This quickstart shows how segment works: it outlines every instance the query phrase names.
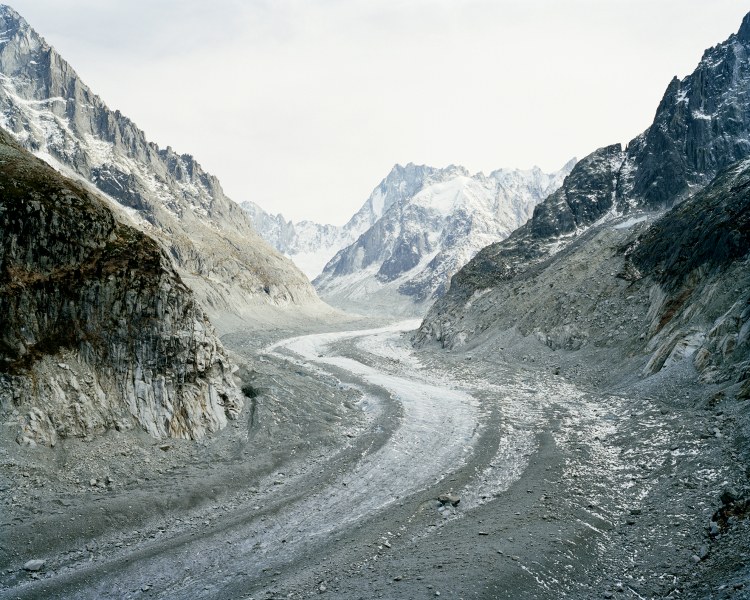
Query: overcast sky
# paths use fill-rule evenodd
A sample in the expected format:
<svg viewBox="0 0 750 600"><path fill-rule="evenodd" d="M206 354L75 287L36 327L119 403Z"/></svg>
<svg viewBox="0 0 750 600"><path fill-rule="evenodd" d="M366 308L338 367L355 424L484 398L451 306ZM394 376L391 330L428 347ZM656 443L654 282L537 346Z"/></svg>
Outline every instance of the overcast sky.
<svg viewBox="0 0 750 600"><path fill-rule="evenodd" d="M17 0L9 2L68 60L86 82L113 109L119 109L142 127L151 141L194 155L205 168L219 177L227 194L237 201L250 200L295 220L305 218L342 225L396 163L462 164L472 171L489 171L502 167L557 169L573 156L582 157L600 146L629 140L648 126L670 78L691 73L704 51L737 30L750 3L724 0Z"/></svg>

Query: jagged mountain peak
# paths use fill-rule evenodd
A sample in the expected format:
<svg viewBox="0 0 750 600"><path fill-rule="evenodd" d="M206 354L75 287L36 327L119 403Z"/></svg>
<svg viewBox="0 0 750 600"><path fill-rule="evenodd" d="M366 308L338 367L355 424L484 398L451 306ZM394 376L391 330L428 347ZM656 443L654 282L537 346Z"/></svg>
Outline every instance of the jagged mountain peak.
<svg viewBox="0 0 750 600"><path fill-rule="evenodd" d="M567 161L560 171L564 172L568 172L569 173L574 168L578 161L578 157L574 157Z"/></svg>
<svg viewBox="0 0 750 600"><path fill-rule="evenodd" d="M318 303L314 291L302 273L258 236L245 212L225 195L217 178L206 172L190 153L179 154L169 146L163 149L147 139L145 133L119 110L112 110L80 78L74 69L13 11L0 12L0 21L5 20L6 38L0 46L0 122L22 145L66 174L87 182L109 197L122 215L160 240L168 250L186 280L190 280L200 300L216 319L256 314L256 304L280 306Z"/></svg>
<svg viewBox="0 0 750 600"><path fill-rule="evenodd" d="M612 231L625 231L636 223L649 222L657 211L669 211L664 218L672 221L658 236L663 244L651 246L655 259L673 254L686 269L697 255L726 252L727 243L692 243L676 244L677 236L708 226L723 209L709 207L707 200L718 198L710 189L745 202L742 211L747 211L745 188L717 183L730 165L745 165L750 153L750 14L743 21L740 33L707 50L692 74L671 80L656 112L652 126L629 142L624 152L619 144L599 148L578 163L560 189L535 208L533 217L506 240L486 247L453 277L449 292L433 305L421 329L447 345L466 343L478 331L497 326L507 308L517 302L518 283L561 272L571 279L576 267L568 268L576 253L606 255L598 245L613 237ZM653 315L664 309L665 322L681 308L686 296L671 297L666 289L651 294ZM567 321L544 339L565 338L558 347L580 347L588 336L572 329ZM675 334L657 354L663 363L677 343L691 345L691 331L683 340ZM707 279L704 264L690 268L691 286L686 295ZM472 301L480 295L488 305L505 298L491 314L480 316L484 307ZM632 283L644 274L631 264L621 278ZM745 226L745 220L732 217L726 221L740 229ZM690 211L690 219L674 219L681 211ZM557 294L558 284L550 282L551 294ZM730 276L722 284L734 285ZM544 329L537 320L532 327ZM734 292L748 288L740 286Z"/></svg>
<svg viewBox="0 0 750 600"><path fill-rule="evenodd" d="M737 34L738 39L744 43L750 43L750 12L743 18L743 20Z"/></svg>
<svg viewBox="0 0 750 600"><path fill-rule="evenodd" d="M178 152L169 145L162 149L156 142L147 140L145 132L119 109L110 110L99 96L93 92L66 60L13 9L6 5L1 5L5 10L0 11L0 26L6 29L4 47L0 47L0 73L11 79L11 83L21 94L33 96L37 101L50 100L50 112L61 117L74 115L69 124L74 133L81 135L91 135L98 125L103 125L99 134L108 142L125 144L141 155L155 153L171 166L173 174L186 173L192 179L204 180L221 192L219 181L206 173L192 154ZM69 106L70 102L89 106L89 114L75 106ZM6 123L14 133L19 133L12 123ZM37 90L29 90L27 86L38 86Z"/></svg>
<svg viewBox="0 0 750 600"><path fill-rule="evenodd" d="M543 171L538 165L534 165L527 169L523 169L503 167L490 172L489 177L498 176L509 174L517 173L530 174L543 173Z"/></svg>
<svg viewBox="0 0 750 600"><path fill-rule="evenodd" d="M344 226L324 225L308 221L292 222L282 216L267 213L256 204L247 202L242 205L263 237L276 248L291 257L300 268L312 279L316 278L330 261L334 261L338 252L355 244L393 210L414 203L413 211L422 205L428 212L434 212L439 203L444 216L452 212L461 212L468 219L477 211L493 215L476 220L486 224L503 212L492 199L500 195L509 200L515 219L522 223L528 216L528 210L552 190L557 188L575 163L574 158L560 171L553 174L544 174L537 166L534 170L499 169L487 176L482 173L472 174L465 167L453 164L440 168L412 162L395 164L375 188L361 207ZM505 235L508 223L504 223L495 233ZM396 215L392 220L397 222L400 217Z"/></svg>
<svg viewBox="0 0 750 600"><path fill-rule="evenodd" d="M3 19L5 25L11 24L18 28L30 28L27 22L15 9L8 5L4 4L0 4L0 19Z"/></svg>
<svg viewBox="0 0 750 600"><path fill-rule="evenodd" d="M410 161L404 165L397 163L394 165L386 179L392 176L403 176L404 174L421 173L431 173L445 171L459 171L469 174L468 170L464 167L460 165L450 164L445 167L436 167L422 163L418 164Z"/></svg>
<svg viewBox="0 0 750 600"><path fill-rule="evenodd" d="M527 219L536 204L559 186L568 171L546 174L539 170L499 169L487 176L482 173L472 174L463 167L452 165L442 169L424 166L402 169L397 165L375 190L368 201L349 223L364 222L367 216L380 215L355 241L335 255L313 283L324 298L335 305L362 312L395 311L418 314L427 302L443 294L451 276L482 247L498 239L503 239Z"/></svg>
<svg viewBox="0 0 750 600"><path fill-rule="evenodd" d="M694 71L682 79L675 78L670 82L658 107L652 125L628 145L628 161L632 167L619 187L618 196L628 204L644 204L651 207L669 206L682 200L697 188L706 185L721 169L750 154L750 112L748 108L750 96L750 41L747 37L746 18L741 29L742 35L733 35L723 42L707 50Z"/></svg>
<svg viewBox="0 0 750 600"><path fill-rule="evenodd" d="M102 100L80 77L71 65L17 12L10 6L0 4L0 26L5 28L5 47L0 46L0 74L13 79L12 84L22 92L30 92L39 100L48 99L53 113L62 116L75 113L78 107L69 106L69 103L86 103L92 114L87 118L71 118L70 126L77 134L90 134L97 124L103 124L100 133L106 141L125 144L139 153L154 153L176 167L181 167L192 176L212 179L212 186L220 188L218 180L206 173L193 154L177 152L171 145L161 148L157 143L147 140L145 132L119 109L109 109ZM28 85L39 86L38 90L25 90ZM7 48L7 55L3 52Z"/></svg>
<svg viewBox="0 0 750 600"><path fill-rule="evenodd" d="M444 168L439 168L410 162L405 165L396 164L389 173L373 191L370 197L360 211L353 216L347 226L355 226L362 230L361 222L367 222L369 227L379 218L394 204L403 198L412 196L427 183L459 176L469 176L468 170L461 166L451 165Z"/></svg>
<svg viewBox="0 0 750 600"><path fill-rule="evenodd" d="M502 182L506 182L512 180L537 181L541 185L545 187L549 186L549 179L550 175L564 177L570 173L579 160L575 157L569 160L557 171L551 174L545 172L539 165L534 165L529 169L509 168L505 167L492 171L487 177L482 173L477 173L474 177L480 178L484 177Z"/></svg>

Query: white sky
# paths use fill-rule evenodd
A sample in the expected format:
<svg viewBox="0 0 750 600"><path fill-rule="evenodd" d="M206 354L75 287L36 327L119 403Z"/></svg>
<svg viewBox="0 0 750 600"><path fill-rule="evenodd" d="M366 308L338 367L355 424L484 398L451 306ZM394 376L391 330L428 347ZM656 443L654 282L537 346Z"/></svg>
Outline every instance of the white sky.
<svg viewBox="0 0 750 600"><path fill-rule="evenodd" d="M598 147L631 139L648 126L670 78L691 73L706 48L720 42L737 30L750 3L733 0L31 0L8 0L69 62L110 107L126 114L155 142L195 156L205 169L219 177L227 194L236 201L253 200L267 210L293 218L344 224L395 163L461 164L473 171L510 167L556 169L574 155L581 158Z"/></svg>

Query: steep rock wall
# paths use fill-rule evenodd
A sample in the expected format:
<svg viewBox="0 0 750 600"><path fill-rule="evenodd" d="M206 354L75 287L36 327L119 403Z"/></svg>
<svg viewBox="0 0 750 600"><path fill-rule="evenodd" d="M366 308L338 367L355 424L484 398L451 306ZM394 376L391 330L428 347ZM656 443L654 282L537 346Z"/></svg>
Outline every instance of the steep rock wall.
<svg viewBox="0 0 750 600"><path fill-rule="evenodd" d="M232 377L232 367L207 318L157 242L136 229L117 222L105 202L18 147L5 132L0 132L0 395L3 411L12 413L19 426L19 442L54 444L58 437L83 436L113 428L141 427L156 437L198 438L223 426L242 409L242 400Z"/></svg>

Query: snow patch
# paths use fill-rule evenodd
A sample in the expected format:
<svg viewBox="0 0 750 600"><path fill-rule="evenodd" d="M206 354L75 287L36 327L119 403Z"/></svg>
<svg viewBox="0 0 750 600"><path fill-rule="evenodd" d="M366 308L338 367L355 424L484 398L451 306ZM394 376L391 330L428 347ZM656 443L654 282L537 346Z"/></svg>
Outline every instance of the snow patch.
<svg viewBox="0 0 750 600"><path fill-rule="evenodd" d="M374 215L376 219L380 218L383 213L385 198L380 188L377 188L373 193L370 200L370 204Z"/></svg>
<svg viewBox="0 0 750 600"><path fill-rule="evenodd" d="M703 112L699 110L696 110L692 111L692 117L697 120L707 120L709 121L716 117L714 116L716 115L710 115Z"/></svg>
<svg viewBox="0 0 750 600"><path fill-rule="evenodd" d="M636 224L640 223L647 220L649 218L646 216L641 216L637 217L632 217L621 223L614 225L614 229L621 230L629 229Z"/></svg>

